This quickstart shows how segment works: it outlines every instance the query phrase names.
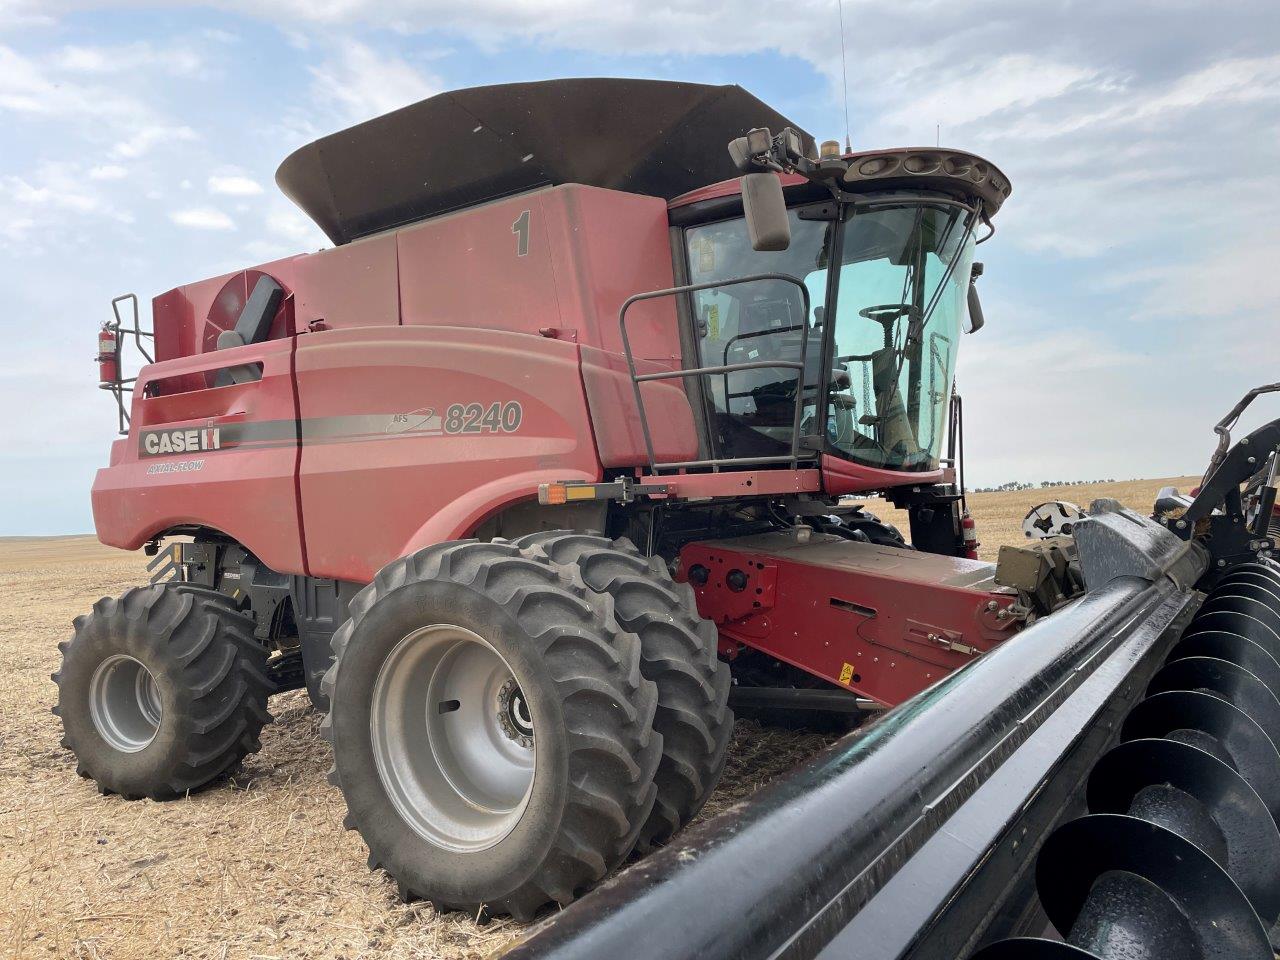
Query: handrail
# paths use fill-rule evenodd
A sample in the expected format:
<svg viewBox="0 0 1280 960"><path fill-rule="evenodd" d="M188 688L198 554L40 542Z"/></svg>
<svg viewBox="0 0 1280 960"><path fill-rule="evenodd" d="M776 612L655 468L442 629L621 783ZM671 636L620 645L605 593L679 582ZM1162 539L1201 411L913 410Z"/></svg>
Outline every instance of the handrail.
<svg viewBox="0 0 1280 960"><path fill-rule="evenodd" d="M721 280L679 286L632 295L622 305L619 311L619 322L621 337L651 471L656 473L661 469L679 469L691 467L710 467L717 472L722 466L787 462L796 470L800 459L799 443L803 404L803 380L808 347L810 304L809 293L802 281L790 275L777 273L763 273ZM800 289L803 310L800 361L758 361L646 374L638 373L626 326L626 312L637 302L760 281L775 281L793 284ZM660 380L683 379L693 376L710 375L765 368L796 370L798 383L795 399L790 454L782 456L725 458L658 464L642 396L641 383Z"/></svg>
<svg viewBox="0 0 1280 960"><path fill-rule="evenodd" d="M154 363L154 358L142 343L143 336L154 340L154 331L143 330L140 325L139 302L135 293L129 293L112 298L111 306L115 322L107 321L104 327L117 333L115 358L116 368L116 378L114 382L100 383L99 388L110 392L117 403L118 415L118 434L127 435L130 425L130 411L124 400L123 393L134 393L137 377L123 378L123 343L117 336L122 333L131 333L137 349L148 364ZM124 326L125 321L120 312L120 304L127 301L132 303L133 327Z"/></svg>

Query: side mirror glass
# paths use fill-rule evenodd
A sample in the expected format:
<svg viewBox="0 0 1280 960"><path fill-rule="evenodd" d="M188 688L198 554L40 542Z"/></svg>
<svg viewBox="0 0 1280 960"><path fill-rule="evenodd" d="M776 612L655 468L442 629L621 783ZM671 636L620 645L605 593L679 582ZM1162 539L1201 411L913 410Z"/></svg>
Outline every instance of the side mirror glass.
<svg viewBox="0 0 1280 960"><path fill-rule="evenodd" d="M741 187L744 213L752 248L757 251L784 251L790 246L790 223L780 180L775 174L762 172L746 174L741 178Z"/></svg>
<svg viewBox="0 0 1280 960"><path fill-rule="evenodd" d="M968 287L968 292L967 296L968 306L969 325L967 331L969 333L974 333L984 326L985 321L976 284L971 281Z"/></svg>

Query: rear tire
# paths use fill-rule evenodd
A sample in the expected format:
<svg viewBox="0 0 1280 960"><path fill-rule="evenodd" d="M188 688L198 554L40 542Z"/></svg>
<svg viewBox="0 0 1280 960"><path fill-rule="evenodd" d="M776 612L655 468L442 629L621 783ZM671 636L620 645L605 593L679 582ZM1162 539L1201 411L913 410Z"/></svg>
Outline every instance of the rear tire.
<svg viewBox="0 0 1280 960"><path fill-rule="evenodd" d="M534 533L514 541L517 545L541 547L556 564L575 569L591 589L612 596L619 624L642 640L641 670L658 688L658 707L653 726L663 739L663 756L656 776L657 802L638 838L637 851L643 854L666 843L700 811L722 775L733 728L733 714L727 705L732 680L728 664L718 660L718 634L713 624L699 616L691 587L674 582L661 558L646 558L629 541L564 531Z"/></svg>
<svg viewBox="0 0 1280 960"><path fill-rule="evenodd" d="M569 903L626 859L653 807L662 740L652 729L658 692L640 671L640 640L619 628L611 601L552 564L542 551L503 541L441 543L389 564L350 604L351 617L332 638L336 660L323 681L332 708L321 729L334 746L335 764L332 774L349 807L345 825L360 832L370 850L369 867L383 869L397 881L402 898L430 900L435 906L529 919L547 903Z"/></svg>
<svg viewBox="0 0 1280 960"><path fill-rule="evenodd" d="M74 639L58 645L63 655L61 669L51 677L58 687L58 703L52 711L61 718L65 734L61 744L76 754L78 774L96 781L102 793L118 793L126 799L172 799L202 787L235 768L245 756L260 749L259 732L270 719L266 699L274 688L266 674L267 652L253 637L253 620L238 612L226 596L200 587L169 583L131 589L118 598L101 598L90 613L76 618Z"/></svg>

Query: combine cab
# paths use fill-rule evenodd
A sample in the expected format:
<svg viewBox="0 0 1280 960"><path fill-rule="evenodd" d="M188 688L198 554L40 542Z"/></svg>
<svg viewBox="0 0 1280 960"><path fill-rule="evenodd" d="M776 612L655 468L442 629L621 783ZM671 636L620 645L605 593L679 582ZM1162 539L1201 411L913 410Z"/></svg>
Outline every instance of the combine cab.
<svg viewBox="0 0 1280 960"><path fill-rule="evenodd" d="M1280 910L1275 892L1280 726L1280 636L1280 588L1264 527L1275 488L1242 483L1275 460L1276 424L1222 450L1201 491L1154 521L1123 510L1099 513L982 564L964 502L955 358L962 336L982 326L974 255L1011 188L997 167L964 151L923 148L847 154L813 139L738 87L580 79L447 93L300 148L280 166L277 182L334 240L334 248L187 285L154 298L152 330L119 316L99 338L102 384L118 398L123 433L92 490L102 542L155 554L155 583L97 603L64 650L58 709L81 773L125 798L178 796L216 780L257 747L270 693L304 686L321 711L351 826L408 898L520 920L573 901L631 856L669 847L582 906L518 950L590 956L806 956L874 941L868 956L959 955L1050 920L1087 955L1115 956L1110 929L1136 883L1145 917L1179 914L1210 957L1224 925L1249 957ZM721 776L735 710L881 718L749 804L680 838ZM873 492L909 512L909 539L849 498ZM1088 779L1091 816L1042 838L1079 807L1084 773L1116 737L1129 740ZM1097 853L1033 881L1029 851L1051 859L1083 845ZM148 352L136 378L123 378L123 335ZM1050 956L1025 946L987 946L985 956ZM895 913L895 883L926 892ZM1208 588L1196 631L1182 630ZM1190 881L1169 863L1195 863Z"/></svg>

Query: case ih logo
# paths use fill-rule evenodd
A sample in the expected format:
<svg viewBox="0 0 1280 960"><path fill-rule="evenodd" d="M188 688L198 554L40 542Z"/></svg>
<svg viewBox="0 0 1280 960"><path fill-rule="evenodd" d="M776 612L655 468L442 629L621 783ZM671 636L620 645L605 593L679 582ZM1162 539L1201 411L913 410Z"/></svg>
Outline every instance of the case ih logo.
<svg viewBox="0 0 1280 960"><path fill-rule="evenodd" d="M140 453L144 456L159 456L182 453L216 450L221 449L221 432L219 427L207 427L170 430L150 431L143 432L140 438Z"/></svg>

